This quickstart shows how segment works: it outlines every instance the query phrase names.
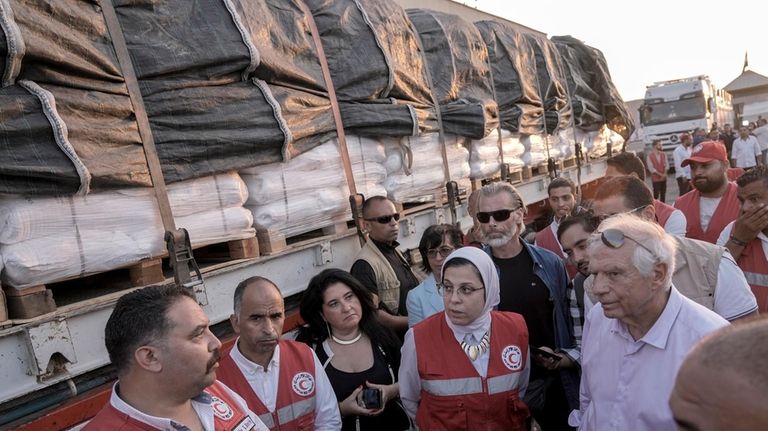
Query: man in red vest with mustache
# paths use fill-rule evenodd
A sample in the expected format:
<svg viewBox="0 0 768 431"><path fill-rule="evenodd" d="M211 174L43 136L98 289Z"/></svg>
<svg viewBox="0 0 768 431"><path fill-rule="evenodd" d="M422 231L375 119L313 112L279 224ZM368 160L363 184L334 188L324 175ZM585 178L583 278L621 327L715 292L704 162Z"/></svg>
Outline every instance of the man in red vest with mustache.
<svg viewBox="0 0 768 431"><path fill-rule="evenodd" d="M245 399L250 409L272 430L340 430L341 422L336 396L323 368L313 351L306 344L280 339L285 318L283 298L277 286L271 281L263 277L255 276L242 281L234 291L234 313L231 317L232 326L239 337L230 351L225 352L222 356L219 378Z"/></svg>

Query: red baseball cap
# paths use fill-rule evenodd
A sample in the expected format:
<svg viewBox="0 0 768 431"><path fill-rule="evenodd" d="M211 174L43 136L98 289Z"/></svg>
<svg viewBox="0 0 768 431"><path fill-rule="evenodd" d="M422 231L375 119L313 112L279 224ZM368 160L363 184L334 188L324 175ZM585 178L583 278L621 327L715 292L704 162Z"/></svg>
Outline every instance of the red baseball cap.
<svg viewBox="0 0 768 431"><path fill-rule="evenodd" d="M692 150L692 156L682 161L681 166L685 167L686 166L693 162L698 163L707 163L714 160L718 160L728 162L726 150L724 144L718 141L704 141L695 146Z"/></svg>

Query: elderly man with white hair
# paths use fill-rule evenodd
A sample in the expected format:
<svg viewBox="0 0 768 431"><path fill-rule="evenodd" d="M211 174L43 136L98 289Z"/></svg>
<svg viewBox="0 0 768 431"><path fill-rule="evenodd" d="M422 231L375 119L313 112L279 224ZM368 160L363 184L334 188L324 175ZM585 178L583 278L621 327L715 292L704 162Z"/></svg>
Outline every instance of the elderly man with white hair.
<svg viewBox="0 0 768 431"><path fill-rule="evenodd" d="M599 303L589 313L584 327L582 351L582 378L580 392L580 409L571 413L570 424L581 430L677 430L668 402L678 369L686 355L702 337L729 323L720 316L680 294L671 282L675 263L675 241L656 224L628 214L619 214L605 220L589 240L590 269L595 278L592 291Z"/></svg>

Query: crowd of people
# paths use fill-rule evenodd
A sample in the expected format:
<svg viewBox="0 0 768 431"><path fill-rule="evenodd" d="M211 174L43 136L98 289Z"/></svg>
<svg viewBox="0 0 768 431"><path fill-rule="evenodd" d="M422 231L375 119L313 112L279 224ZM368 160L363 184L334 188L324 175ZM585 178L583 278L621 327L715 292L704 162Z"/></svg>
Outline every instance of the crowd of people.
<svg viewBox="0 0 768 431"><path fill-rule="evenodd" d="M733 182L728 179L730 159L724 142L703 139L678 164L690 170L689 191L667 206L658 179L668 168L652 160L649 166L653 190L645 183L646 167L633 153L622 153L609 158L606 176L590 200L580 201L578 188L569 178L552 179L547 189L553 218L531 244L523 238L528 207L516 189L506 182L493 182L473 192L468 205L473 224L466 236L455 225L437 224L425 230L418 247L423 267L414 269L399 248L399 215L393 202L382 196L367 198L362 209L367 240L350 269L328 268L311 278L298 306L303 323L293 339L282 336L287 313L280 287L266 277L249 277L234 288L231 325L237 337L232 346L223 350L194 294L180 287L149 287L121 296L106 326L106 348L119 376L107 405L84 429L91 430L514 430L561 430L753 430L768 427L768 373L761 365L767 345L768 321L756 316L768 310L768 169L754 153L755 164ZM735 137L731 152L742 145Z"/></svg>

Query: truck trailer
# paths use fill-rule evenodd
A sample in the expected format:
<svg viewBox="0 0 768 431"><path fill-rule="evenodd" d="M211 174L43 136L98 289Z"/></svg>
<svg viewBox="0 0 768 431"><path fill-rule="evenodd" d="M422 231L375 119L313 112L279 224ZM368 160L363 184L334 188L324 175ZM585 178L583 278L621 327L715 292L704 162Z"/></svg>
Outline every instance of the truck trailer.
<svg viewBox="0 0 768 431"><path fill-rule="evenodd" d="M553 37L452 1L430 1L428 9L413 9L407 0L272 0L261 2L226 0L135 2L58 0L0 1L0 123L0 156L0 430L78 430L107 402L115 377L104 344L104 326L118 298L143 286L176 283L192 288L225 346L234 342L229 322L235 285L257 274L275 280L286 300L286 331L301 324L296 307L310 278L327 267L350 268L364 238L360 228L362 198L385 193L401 208L400 243L414 266L419 263L418 243L424 230L435 223L454 223L466 230L473 224L466 207L467 194L491 181L513 182L529 208L528 223L547 214L547 184L559 175L573 179L588 198L605 173L605 158L618 149L634 128L611 81L603 53L571 37Z"/></svg>

